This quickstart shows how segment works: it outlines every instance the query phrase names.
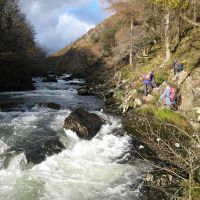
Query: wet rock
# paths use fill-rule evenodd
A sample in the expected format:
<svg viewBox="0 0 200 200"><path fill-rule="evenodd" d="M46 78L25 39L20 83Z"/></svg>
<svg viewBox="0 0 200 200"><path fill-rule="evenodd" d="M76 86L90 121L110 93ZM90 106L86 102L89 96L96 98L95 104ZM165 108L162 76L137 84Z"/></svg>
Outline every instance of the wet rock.
<svg viewBox="0 0 200 200"><path fill-rule="evenodd" d="M6 157L6 160L4 164L5 167L9 165L8 164L12 158L14 156L19 154L24 153L26 157L28 163L38 164L45 160L47 156L49 156L60 153L65 147L61 140L61 138L57 135L47 136L40 139L37 138L37 140L31 141L27 141L27 138L24 138L20 140L14 145L8 149L7 150L5 153Z"/></svg>
<svg viewBox="0 0 200 200"><path fill-rule="evenodd" d="M46 138L32 146L28 149L25 152L26 157L28 162L32 162L32 163L36 164L40 163L45 160L47 156L49 156L60 153L65 147L63 143L61 141L59 137L60 136L53 136L55 137Z"/></svg>
<svg viewBox="0 0 200 200"><path fill-rule="evenodd" d="M57 80L56 76L52 75L50 75L46 77L43 79L43 82L57 82Z"/></svg>
<svg viewBox="0 0 200 200"><path fill-rule="evenodd" d="M85 86L85 83L79 82L68 82L70 83L66 83L66 85L70 85L79 86Z"/></svg>
<svg viewBox="0 0 200 200"><path fill-rule="evenodd" d="M49 103L42 103L38 106L50 108L52 109L59 110L63 108L64 107L60 105L52 102L47 102Z"/></svg>
<svg viewBox="0 0 200 200"><path fill-rule="evenodd" d="M70 81L74 79L74 77L73 76L70 76L66 77L62 77L61 79L66 81Z"/></svg>
<svg viewBox="0 0 200 200"><path fill-rule="evenodd" d="M79 138L88 139L88 140L92 138L97 134L104 122L103 121L100 117L93 113L90 113L85 110L82 108L78 108L69 115L70 116L65 119L64 127L65 129L69 129L76 133Z"/></svg>
<svg viewBox="0 0 200 200"><path fill-rule="evenodd" d="M111 90L110 90L105 94L105 98L110 98L114 96L115 92L112 88Z"/></svg>
<svg viewBox="0 0 200 200"><path fill-rule="evenodd" d="M82 87L78 89L78 95L83 96L87 96L96 94L95 93L94 88L88 87L90 86L84 86L86 87Z"/></svg>

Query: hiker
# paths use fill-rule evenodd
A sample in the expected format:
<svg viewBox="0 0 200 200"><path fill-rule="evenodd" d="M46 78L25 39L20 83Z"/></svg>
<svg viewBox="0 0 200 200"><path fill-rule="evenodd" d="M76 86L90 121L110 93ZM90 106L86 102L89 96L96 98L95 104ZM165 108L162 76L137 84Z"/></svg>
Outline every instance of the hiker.
<svg viewBox="0 0 200 200"><path fill-rule="evenodd" d="M165 103L167 108L175 110L177 105L177 90L175 88L168 86L167 86L165 90L161 96L160 97L159 101L165 100Z"/></svg>
<svg viewBox="0 0 200 200"><path fill-rule="evenodd" d="M145 75L143 81L144 79L144 95L147 96L148 94L148 90L152 91L153 87L157 87L156 86L154 75L154 71L151 71L151 72Z"/></svg>
<svg viewBox="0 0 200 200"><path fill-rule="evenodd" d="M178 73L182 71L184 66L183 63L179 63L178 60L175 60L173 63L172 67L173 67L174 76L177 76Z"/></svg>

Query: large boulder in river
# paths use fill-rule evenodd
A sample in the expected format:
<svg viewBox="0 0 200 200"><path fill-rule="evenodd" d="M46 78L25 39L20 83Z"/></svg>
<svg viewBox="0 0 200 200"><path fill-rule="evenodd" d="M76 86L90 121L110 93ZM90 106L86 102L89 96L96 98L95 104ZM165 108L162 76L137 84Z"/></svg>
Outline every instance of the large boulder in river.
<svg viewBox="0 0 200 200"><path fill-rule="evenodd" d="M85 110L82 108L78 108L69 115L70 116L65 119L64 129L69 129L76 133L79 138L88 139L88 140L92 138L97 134L104 122L103 121L99 116L93 113L90 113Z"/></svg>

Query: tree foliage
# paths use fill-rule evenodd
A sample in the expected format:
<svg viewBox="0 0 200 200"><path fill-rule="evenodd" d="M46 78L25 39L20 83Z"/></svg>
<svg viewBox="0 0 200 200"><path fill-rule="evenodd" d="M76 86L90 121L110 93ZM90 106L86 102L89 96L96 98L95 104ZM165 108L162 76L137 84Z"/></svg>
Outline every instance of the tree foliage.
<svg viewBox="0 0 200 200"><path fill-rule="evenodd" d="M43 49L36 44L34 36L34 31L30 23L26 19L25 15L21 13L17 0L0 0L0 73L1 79L0 86L0 90L7 89L12 89L12 87L17 85L16 82L19 82L20 79L22 79L22 76L27 77L30 73L32 69L33 65L35 65L37 59L40 60L45 58L45 53ZM3 86L8 84L10 76L12 76L13 86L5 87Z"/></svg>
<svg viewBox="0 0 200 200"><path fill-rule="evenodd" d="M152 2L158 5L160 5L166 8L177 9L183 8L187 8L189 5L189 0L149 0Z"/></svg>

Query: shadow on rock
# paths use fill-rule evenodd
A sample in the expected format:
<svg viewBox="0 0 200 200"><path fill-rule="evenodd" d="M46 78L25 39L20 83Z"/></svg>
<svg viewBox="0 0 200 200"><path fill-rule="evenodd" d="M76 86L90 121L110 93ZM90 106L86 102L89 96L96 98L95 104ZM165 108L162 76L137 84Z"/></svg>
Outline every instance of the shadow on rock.
<svg viewBox="0 0 200 200"><path fill-rule="evenodd" d="M70 114L65 120L64 127L65 129L69 129L76 133L79 138L81 138L89 140L95 136L97 134L104 122L99 116L93 113L90 113L85 110L82 108L78 108Z"/></svg>

